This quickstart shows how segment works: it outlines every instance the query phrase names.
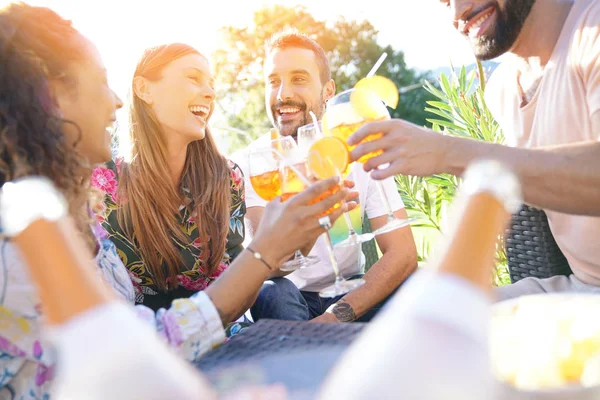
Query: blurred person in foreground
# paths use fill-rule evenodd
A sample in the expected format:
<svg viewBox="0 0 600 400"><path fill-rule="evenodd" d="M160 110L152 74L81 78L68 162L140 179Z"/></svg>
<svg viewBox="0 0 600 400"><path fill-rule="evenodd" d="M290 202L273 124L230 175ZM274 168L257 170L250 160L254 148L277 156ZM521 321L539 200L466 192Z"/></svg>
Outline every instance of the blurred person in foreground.
<svg viewBox="0 0 600 400"><path fill-rule="evenodd" d="M504 227L514 209L520 205L520 187L515 176L494 161L475 164L468 172L453 211L452 229L427 272L411 278L385 309L350 347L325 380L319 398L350 398L387 397L400 390L403 397L429 399L493 399L497 394L497 385L490 373L487 334L491 296L491 270L479 267L493 262L497 235ZM59 398L118 399L144 398L149 399L175 398L180 399L217 398L217 393L204 377L178 358L158 338L148 326L134 317L133 310L121 301L86 267L89 257L67 213L66 204L50 182L33 177L5 185L0 196L0 214L3 230L22 251L33 280L40 289L52 338L62 361L58 364L56 392ZM284 205L272 201L266 211L264 223L257 235L270 228L277 210L309 201L315 193L327 186L327 182L319 182ZM258 399L271 391L272 398L286 398L286 390L277 386L249 389ZM20 206L33 192L39 194L37 212ZM75 277L79 284L72 283L63 276ZM130 382L144 382L143 386L132 386ZM488 185L492 178L497 182L495 188ZM96 344L88 350L90 341Z"/></svg>

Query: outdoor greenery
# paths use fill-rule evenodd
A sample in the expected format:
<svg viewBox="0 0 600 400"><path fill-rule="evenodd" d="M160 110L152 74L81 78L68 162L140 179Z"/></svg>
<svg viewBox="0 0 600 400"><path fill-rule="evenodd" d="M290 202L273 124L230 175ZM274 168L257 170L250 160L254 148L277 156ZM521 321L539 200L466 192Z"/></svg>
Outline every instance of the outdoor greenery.
<svg viewBox="0 0 600 400"><path fill-rule="evenodd" d="M303 6L288 7L280 5L263 8L255 12L252 22L243 27L229 26L222 28L221 33L224 44L213 56L218 78L218 106L226 116L226 126L241 131L239 135L233 134L228 135L229 152L244 147L271 127L265 111L264 82L262 71L265 53L264 44L273 34L292 27L316 40L327 53L338 92L348 89L365 76L383 52L388 52L388 57L377 73L390 78L403 91L402 100L391 116L405 119L420 125L426 124L427 113L424 109L425 102L435 97L422 88L422 84L427 73L414 70L406 66L403 52L394 49L390 46L382 46L377 42L378 31L370 22L350 20L341 17L332 23L315 19Z"/></svg>
<svg viewBox="0 0 600 400"><path fill-rule="evenodd" d="M486 106L484 95L486 75L481 64L477 62L477 67L468 72L464 66L457 72L452 68L449 76L443 73L439 76L439 86L426 81L425 87L428 92L435 96L436 100L427 101L426 111L431 114L427 120L435 130L444 134L481 140L500 144L505 140L502 131ZM429 177L416 177L400 175L396 177L397 186L410 216L418 218L422 223L413 226L418 248L419 261L426 261L438 235L445 229L444 223L447 207L454 197L460 179L453 175L442 174ZM496 269L493 280L497 286L510 283L502 238L499 238L496 256Z"/></svg>

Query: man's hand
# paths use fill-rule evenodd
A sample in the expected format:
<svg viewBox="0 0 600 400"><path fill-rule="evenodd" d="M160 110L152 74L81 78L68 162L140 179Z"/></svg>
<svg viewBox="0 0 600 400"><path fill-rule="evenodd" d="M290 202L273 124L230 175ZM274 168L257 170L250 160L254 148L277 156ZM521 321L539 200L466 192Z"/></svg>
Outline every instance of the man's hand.
<svg viewBox="0 0 600 400"><path fill-rule="evenodd" d="M445 160L451 148L450 144L452 139L429 129L423 128L403 120L394 119L369 123L364 125L353 134L348 140L349 145L358 144L351 154L352 162L367 154L381 149L384 153L373 158L364 164L365 171L373 171L371 176L377 180L400 174L418 176L428 176L443 172ZM383 137L372 141L361 143L361 141L370 135L382 133ZM377 167L389 164L386 168L377 171Z"/></svg>
<svg viewBox="0 0 600 400"><path fill-rule="evenodd" d="M329 307L326 312L319 316L311 320L311 322L351 322L357 319L357 315L351 305L343 299L341 299Z"/></svg>
<svg viewBox="0 0 600 400"><path fill-rule="evenodd" d="M446 136L401 120L393 119L379 122L367 123L355 132L348 140L348 144L353 145L358 144L351 154L352 160L377 150L382 150L383 154L369 160L364 166L365 171L372 171L371 177L378 180L399 174L418 176L427 176L444 173L460 176L471 162L480 159L493 159L505 165L516 173L522 183L525 203L541 208L568 214L591 216L600 216L600 143L596 140L541 147L533 149L516 148L503 145L465 138ZM600 136L600 111L596 111L591 119L595 139ZM360 143L367 135L383 133L381 138L370 142ZM380 170L376 168L387 165L388 166Z"/></svg>

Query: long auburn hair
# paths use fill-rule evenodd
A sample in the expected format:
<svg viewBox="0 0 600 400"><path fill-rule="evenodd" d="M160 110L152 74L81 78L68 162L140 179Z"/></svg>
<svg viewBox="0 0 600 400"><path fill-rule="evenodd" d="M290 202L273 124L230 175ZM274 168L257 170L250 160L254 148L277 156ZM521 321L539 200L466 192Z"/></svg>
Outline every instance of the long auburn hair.
<svg viewBox="0 0 600 400"><path fill-rule="evenodd" d="M48 8L30 6L23 3L13 3L0 11L0 184L25 176L36 175L48 177L68 200L70 212L90 249L94 250L96 242L89 225L92 219L85 209L90 200L89 178L92 167L86 158L77 151L77 140L73 145L64 134L64 123L75 124L62 118L50 88L49 80L61 80L76 87L78 83L68 74L70 64L84 61L89 57L85 48L85 38L66 20ZM80 137L84 133L79 130Z"/></svg>
<svg viewBox="0 0 600 400"><path fill-rule="evenodd" d="M118 191L119 198L124 199L119 207L118 220L128 238L138 246L140 254L160 290L172 289L178 286L177 276L181 271L183 260L177 246L190 246L180 225L179 209L184 199L182 188L187 189L194 205L193 215L198 227L199 238L209 244L200 250L209 253L207 264L202 266L203 272L211 275L221 262L224 254L229 226L230 192L230 169L227 161L219 152L208 127L204 139L191 142L188 147L179 187L174 187L171 183L165 134L151 107L136 95L132 82L129 116L129 138L125 138L130 148L126 150L128 163L123 163L120 173ZM164 67L171 62L189 54L200 54L197 50L185 44L175 43L146 49L133 74L154 81L161 79Z"/></svg>

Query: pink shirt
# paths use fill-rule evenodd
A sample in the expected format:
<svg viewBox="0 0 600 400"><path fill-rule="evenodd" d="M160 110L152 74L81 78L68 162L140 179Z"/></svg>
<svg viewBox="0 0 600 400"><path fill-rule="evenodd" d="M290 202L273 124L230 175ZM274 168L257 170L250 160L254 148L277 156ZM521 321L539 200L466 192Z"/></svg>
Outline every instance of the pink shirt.
<svg viewBox="0 0 600 400"><path fill-rule="evenodd" d="M600 133L592 130L592 115L600 110L600 2L596 0L575 0L537 91L530 103L521 108L516 66L510 58L495 70L486 90L486 101L494 116L503 129L508 145L525 148L530 148L600 140ZM600 286L600 218L594 217L569 215L545 209L550 226L557 243L566 257L576 277L586 283Z"/></svg>

